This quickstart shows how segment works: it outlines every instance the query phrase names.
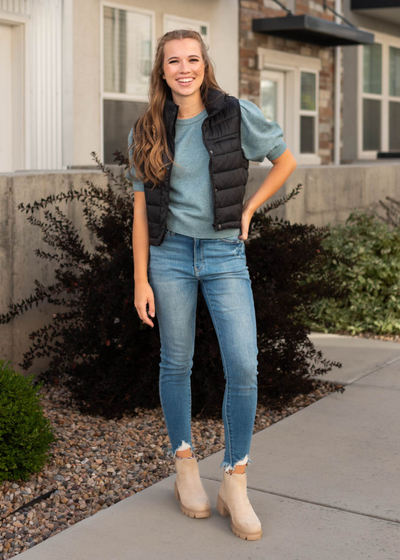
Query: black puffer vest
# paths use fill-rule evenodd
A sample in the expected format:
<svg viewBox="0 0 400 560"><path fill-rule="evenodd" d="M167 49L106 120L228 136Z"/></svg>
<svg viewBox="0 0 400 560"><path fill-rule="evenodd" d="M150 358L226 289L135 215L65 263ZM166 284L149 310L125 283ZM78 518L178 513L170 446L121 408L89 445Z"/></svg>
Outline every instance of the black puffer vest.
<svg viewBox="0 0 400 560"><path fill-rule="evenodd" d="M209 167L210 176L213 193L214 206L213 227L215 231L232 228L240 228L245 187L248 179L249 160L245 158L242 148L240 132L241 116L240 104L236 97L227 95L215 89L209 89L206 107L208 115L202 123L203 142L210 156ZM147 213L150 245L159 246L163 242L166 226L169 201L170 181L172 166L164 154L163 163L167 165L167 171L165 180L153 188L154 183L150 181L145 181L144 185ZM174 103L169 87L163 113L167 136L168 147L173 159L175 155L175 127L179 106Z"/></svg>

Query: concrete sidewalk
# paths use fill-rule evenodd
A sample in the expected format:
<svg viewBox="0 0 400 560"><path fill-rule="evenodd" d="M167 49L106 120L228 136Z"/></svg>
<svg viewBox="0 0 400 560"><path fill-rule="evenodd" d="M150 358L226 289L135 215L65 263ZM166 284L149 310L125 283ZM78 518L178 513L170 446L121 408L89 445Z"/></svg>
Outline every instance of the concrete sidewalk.
<svg viewBox="0 0 400 560"><path fill-rule="evenodd" d="M253 462L247 469L249 498L263 526L263 537L257 541L244 541L235 536L230 528L230 518L220 516L215 508L222 472L219 466L223 456L223 450L200 462L200 472L212 506L212 516L206 519L191 519L182 514L173 493L174 475L104 510L19 555L24 560L51 560L210 559L327 560L399 560L400 551L400 344L316 333L310 336L316 347L325 357L344 363L341 369L336 368L323 378L348 384L344 392L331 394L253 436L250 456Z"/></svg>

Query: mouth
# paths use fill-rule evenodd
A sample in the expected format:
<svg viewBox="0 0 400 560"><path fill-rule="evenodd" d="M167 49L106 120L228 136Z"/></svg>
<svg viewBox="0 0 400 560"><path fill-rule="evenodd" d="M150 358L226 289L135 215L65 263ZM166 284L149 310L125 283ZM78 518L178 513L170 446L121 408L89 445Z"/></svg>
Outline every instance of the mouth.
<svg viewBox="0 0 400 560"><path fill-rule="evenodd" d="M194 80L194 78L186 78L184 79L180 79L176 80L179 84L183 86L187 86L191 84Z"/></svg>

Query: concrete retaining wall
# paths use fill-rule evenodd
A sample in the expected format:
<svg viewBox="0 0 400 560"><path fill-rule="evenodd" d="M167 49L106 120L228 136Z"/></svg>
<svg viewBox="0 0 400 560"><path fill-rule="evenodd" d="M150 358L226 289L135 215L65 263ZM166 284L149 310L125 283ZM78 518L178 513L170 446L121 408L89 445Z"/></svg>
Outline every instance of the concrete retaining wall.
<svg viewBox="0 0 400 560"><path fill-rule="evenodd" d="M53 193L65 192L71 188L80 189L88 178L100 186L106 185L106 179L100 171L71 171L64 172L0 174L0 314L8 312L8 305L28 297L34 290L35 278L45 285L54 282L54 269L57 263L39 258L35 255L36 248L51 253L53 249L43 242L40 229L27 221L28 215L17 209L19 203L32 203ZM278 199L288 193L299 183L303 185L301 194L272 214L296 223L313 223L318 226L343 222L353 209L366 209L375 206L388 195L400 200L400 163L384 163L373 164L311 167L299 166L286 183L268 202ZM59 306L39 305L6 325L0 325L0 357L9 359L17 370L30 344L29 333L52 321L52 312L60 311ZM80 202L59 205L79 230L88 249L92 248L95 241L90 233L86 231ZM251 166L246 198L258 189L268 172L263 166ZM50 358L35 361L28 373L37 373L43 370ZM39 219L43 218L43 210L34 214Z"/></svg>
<svg viewBox="0 0 400 560"><path fill-rule="evenodd" d="M337 166L324 166L316 167L298 166L288 180L277 193L267 201L267 204L288 194L300 183L303 185L299 195L272 214L281 217L292 222L312 224L319 226L344 222L353 209L368 209L375 208L383 216L385 212L379 210L379 200L384 200L387 195L400 200L400 163L398 159L396 163L380 162L359 165L353 164ZM264 179L266 171L261 167L254 167L251 172L247 188L250 195L255 192Z"/></svg>
<svg viewBox="0 0 400 560"><path fill-rule="evenodd" d="M46 286L55 282L54 270L57 266L57 262L40 258L35 255L35 250L40 249L49 253L60 253L44 242L40 228L31 224L27 219L31 214L23 212L17 208L19 203L23 202L25 206L48 196L73 189L79 189L86 186L84 180L91 179L98 185L106 185L106 179L100 171L86 172L69 172L27 173L17 173L9 175L0 175L0 314L8 313L8 305L29 297L34 291L36 279ZM32 341L28 338L31 332L52 322L52 313L61 311L59 306L43 304L28 310L5 325L0 325L0 357L11 361L16 370L24 371L17 365L23 361L23 353L28 351ZM89 250L93 249L94 242L93 235L85 229L81 203L75 201L71 203L60 202L59 207L81 232L83 241ZM30 369L26 373L39 373L51 359L46 357L35 361ZM33 214L39 221L44 219L44 210L40 209ZM50 205L46 208L54 215L54 205Z"/></svg>

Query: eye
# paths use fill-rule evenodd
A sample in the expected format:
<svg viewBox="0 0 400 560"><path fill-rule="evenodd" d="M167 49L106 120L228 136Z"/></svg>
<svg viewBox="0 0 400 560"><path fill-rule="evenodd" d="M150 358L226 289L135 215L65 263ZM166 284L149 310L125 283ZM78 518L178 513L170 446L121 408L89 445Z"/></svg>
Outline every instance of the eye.
<svg viewBox="0 0 400 560"><path fill-rule="evenodd" d="M189 60L192 61L198 62L199 60L200 59L193 58ZM174 60L170 61L170 64L176 62L177 62L177 60Z"/></svg>

